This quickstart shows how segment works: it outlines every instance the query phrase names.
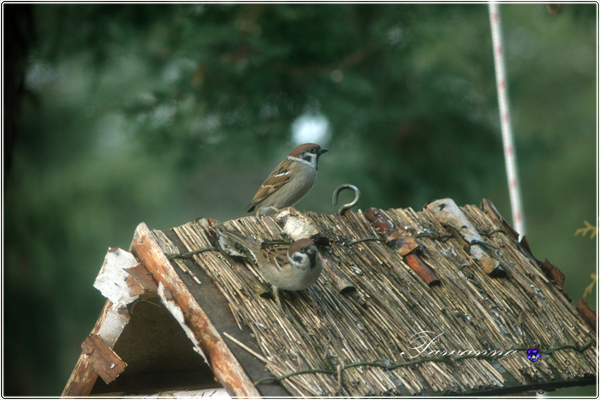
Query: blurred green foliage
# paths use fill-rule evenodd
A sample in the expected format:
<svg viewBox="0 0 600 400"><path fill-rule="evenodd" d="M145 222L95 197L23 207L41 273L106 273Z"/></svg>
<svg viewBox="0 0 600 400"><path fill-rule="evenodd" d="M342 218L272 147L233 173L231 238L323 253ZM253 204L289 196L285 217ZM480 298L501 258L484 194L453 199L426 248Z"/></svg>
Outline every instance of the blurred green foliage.
<svg viewBox="0 0 600 400"><path fill-rule="evenodd" d="M489 197L508 221L510 214L500 132L488 10L486 5L460 4L39 4L4 8L5 20L25 14L30 24L19 25L28 40L17 42L13 35L4 38L22 51L11 72L17 83L24 74L24 91L17 95L11 115L17 119L13 146L4 147L13 160L5 171L4 256L5 395L59 395L79 355L80 345L98 317L104 298L91 286L109 246L128 248L137 223L145 222L154 229L168 229L202 216L224 220L240 217L259 185L276 164L294 147L292 124L302 116L326 117L327 135L321 143L331 150L321 158L319 179L312 193L296 208L332 214L331 193L340 184L353 183L365 193L359 207L421 207L430 199L452 197L459 205L479 203ZM596 73L596 5L564 4L559 15L551 15L543 4L502 5L507 70L529 242L537 258L547 258L566 274L566 289L576 302L595 268L594 243L572 237L576 228L595 217ZM582 388L577 394L591 394L596 388Z"/></svg>

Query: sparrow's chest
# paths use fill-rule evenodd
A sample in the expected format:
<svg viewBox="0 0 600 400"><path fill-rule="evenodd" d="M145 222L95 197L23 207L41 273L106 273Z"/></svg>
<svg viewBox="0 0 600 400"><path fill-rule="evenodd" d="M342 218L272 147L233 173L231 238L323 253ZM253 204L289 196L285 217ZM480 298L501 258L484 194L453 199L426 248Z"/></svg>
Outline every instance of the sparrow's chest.
<svg viewBox="0 0 600 400"><path fill-rule="evenodd" d="M309 165L305 165L304 163L296 162L294 166L294 170L290 173L290 179L279 189L274 192L267 198L262 206L271 205L277 208L281 208L291 206L295 204L308 194L314 185L317 175L317 170Z"/></svg>
<svg viewBox="0 0 600 400"><path fill-rule="evenodd" d="M285 255L281 254L274 256L271 253L270 263L261 269L261 273L266 280L273 285L281 289L293 291L301 290L313 284L317 279L321 271L321 263L313 267L301 265L293 265L289 263Z"/></svg>
<svg viewBox="0 0 600 400"><path fill-rule="evenodd" d="M312 166L301 163L296 163L297 172L293 176L292 180L287 184L294 187L296 191L303 192L301 193L305 194L310 191L316 180L318 172L317 169Z"/></svg>

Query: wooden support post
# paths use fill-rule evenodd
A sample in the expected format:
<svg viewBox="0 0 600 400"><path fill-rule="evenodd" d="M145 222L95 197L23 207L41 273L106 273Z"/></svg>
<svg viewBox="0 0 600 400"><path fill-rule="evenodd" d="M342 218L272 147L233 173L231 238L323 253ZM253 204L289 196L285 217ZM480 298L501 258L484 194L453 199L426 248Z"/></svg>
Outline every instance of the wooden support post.
<svg viewBox="0 0 600 400"><path fill-rule="evenodd" d="M238 361L233 355L221 336L178 275L158 244L153 234L143 222L136 229L131 249L140 261L153 276L156 281L163 284L166 289L172 294L173 298L183 312L186 325L190 328L199 343L202 350L217 379L232 397L261 397L259 393Z"/></svg>
<svg viewBox="0 0 600 400"><path fill-rule="evenodd" d="M61 397L87 396L89 395L99 376L93 366L89 355L84 352L83 351L62 393ZM113 304L110 300L107 300L103 309L91 333L93 335L97 335L100 328Z"/></svg>

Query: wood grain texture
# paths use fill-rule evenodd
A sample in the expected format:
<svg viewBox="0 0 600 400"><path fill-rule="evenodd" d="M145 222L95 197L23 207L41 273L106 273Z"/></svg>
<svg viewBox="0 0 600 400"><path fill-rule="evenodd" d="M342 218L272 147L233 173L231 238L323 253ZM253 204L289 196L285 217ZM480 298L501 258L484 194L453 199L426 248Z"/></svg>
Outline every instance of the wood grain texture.
<svg viewBox="0 0 600 400"><path fill-rule="evenodd" d="M244 397L260 397L260 395L237 360L232 354L220 335L193 297L185 285L180 279L158 244L154 235L143 222L137 227L132 244L132 251L153 276L156 281L161 282L172 293L173 297L183 312L186 323L196 336L203 352L212 368L215 376L231 396Z"/></svg>
<svg viewBox="0 0 600 400"><path fill-rule="evenodd" d="M97 371L94 368L90 360L89 355L82 352L66 385L61 395L63 397L84 396L88 396L92 390L99 375ZM97 334L101 326L104 321L109 310L113 305L111 301L107 300L93 329L91 334Z"/></svg>
<svg viewBox="0 0 600 400"><path fill-rule="evenodd" d="M131 268L123 269L128 273L141 285L144 290L156 291L159 287L152 277L152 275L148 271L142 264L138 263L138 264Z"/></svg>
<svg viewBox="0 0 600 400"><path fill-rule="evenodd" d="M82 344L82 350L83 354L87 355L89 361L94 369L104 381L107 384L115 380L125 369L128 365L96 334L90 334Z"/></svg>

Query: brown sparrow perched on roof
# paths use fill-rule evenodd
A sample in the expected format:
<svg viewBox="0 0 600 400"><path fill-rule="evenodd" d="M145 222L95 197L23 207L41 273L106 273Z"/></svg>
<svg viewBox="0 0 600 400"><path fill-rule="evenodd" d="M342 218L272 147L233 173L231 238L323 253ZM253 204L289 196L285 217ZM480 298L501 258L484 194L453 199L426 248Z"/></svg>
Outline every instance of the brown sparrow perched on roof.
<svg viewBox="0 0 600 400"><path fill-rule="evenodd" d="M293 206L308 194L312 188L316 180L318 170L317 165L319 156L329 150L316 144L309 143L298 146L288 154L285 160L280 163L260 187L246 210L250 212L254 211L254 216L271 215L283 208Z"/></svg>
<svg viewBox="0 0 600 400"><path fill-rule="evenodd" d="M224 251L231 255L249 258L257 265L263 278L273 286L273 290L278 307L282 309L278 294L278 289L293 291L303 290L316 282L322 270L322 263L317 248L311 239L300 239L291 244L287 244L279 242L264 242L260 244L246 237L239 232L225 231L218 225L216 229L219 243Z"/></svg>

